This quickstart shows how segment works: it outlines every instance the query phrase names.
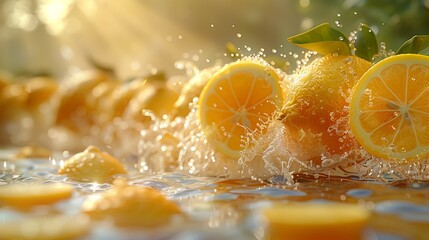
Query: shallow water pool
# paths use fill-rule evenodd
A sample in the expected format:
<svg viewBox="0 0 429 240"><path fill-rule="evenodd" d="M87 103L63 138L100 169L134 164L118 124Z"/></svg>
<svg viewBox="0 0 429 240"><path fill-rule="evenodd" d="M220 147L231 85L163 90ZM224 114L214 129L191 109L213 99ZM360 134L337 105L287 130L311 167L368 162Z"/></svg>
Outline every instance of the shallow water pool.
<svg viewBox="0 0 429 240"><path fill-rule="evenodd" d="M266 231L266 224L261 217L260 211L277 203L320 203L324 204L339 203L349 203L363 206L371 211L372 215L364 235L366 239L427 239L429 235L429 182L419 182L399 181L387 183L359 179L355 177L330 177L322 175L296 174L292 185L279 175L266 180L234 179L207 177L200 177L178 173L166 173L151 175L135 175L129 177L129 185L148 186L161 190L170 199L178 204L187 217L176 219L169 225L154 229L126 229L115 227L110 222L94 222L89 234L79 239L210 239L265 239ZM85 183L69 181L66 177L57 174L57 168L47 159L10 160L2 157L0 185L21 182L64 182L72 184L75 189L72 199L58 203L51 208L43 208L23 213L2 205L0 209L0 223L18 219L24 219L31 215L41 215L53 212L64 214L75 214L81 212L81 205L87 197L111 188L110 184Z"/></svg>

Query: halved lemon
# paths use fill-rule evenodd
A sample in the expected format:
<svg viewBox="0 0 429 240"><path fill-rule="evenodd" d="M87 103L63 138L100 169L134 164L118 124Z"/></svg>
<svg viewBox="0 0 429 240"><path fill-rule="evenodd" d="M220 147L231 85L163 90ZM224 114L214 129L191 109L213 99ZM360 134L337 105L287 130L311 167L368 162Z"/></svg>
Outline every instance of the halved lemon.
<svg viewBox="0 0 429 240"><path fill-rule="evenodd" d="M377 63L364 74L356 85L352 94L350 109L350 122L352 131L359 142L367 151L377 157L386 159L405 160L419 159L429 156L429 57L415 54L403 54L389 57Z"/></svg>
<svg viewBox="0 0 429 240"><path fill-rule="evenodd" d="M205 86L200 96L198 113L201 126L209 141L221 152L227 156L237 159L240 155L240 151L244 148L247 134L254 132L259 132L263 131L263 124L267 122L282 105L283 101L282 89L280 85L280 77L272 67L264 62L254 61L245 59L226 65L217 72L212 77Z"/></svg>

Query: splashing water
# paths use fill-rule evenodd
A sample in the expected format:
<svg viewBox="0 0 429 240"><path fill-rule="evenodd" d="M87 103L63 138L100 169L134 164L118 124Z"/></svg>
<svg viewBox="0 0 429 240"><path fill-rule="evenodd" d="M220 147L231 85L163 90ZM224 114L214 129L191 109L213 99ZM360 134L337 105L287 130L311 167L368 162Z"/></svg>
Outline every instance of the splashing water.
<svg viewBox="0 0 429 240"><path fill-rule="evenodd" d="M249 131L247 136L243 141L244 148L239 159L231 159L216 151L206 138L202 130L197 116L198 98L194 98L190 106L191 111L185 118L165 119L154 119L153 124L141 132L137 167L140 173L159 173L173 171L197 175L236 178L268 178L272 176L282 176L288 184L294 182L294 175L304 172L316 176L336 176L383 181L392 181L406 179L428 179L428 160L407 164L375 158L357 145L352 149L340 155L331 155L325 152L321 153L321 165L316 165L308 161L304 161L298 156L293 154L287 132L283 123L272 117L261 126L266 129L265 133ZM348 117L339 117L333 112L329 115L335 120L333 125L329 127L328 132L338 136L340 140L352 138L348 125ZM308 64L317 53L311 51L303 53L303 58L297 61L297 72ZM296 74L288 75L284 75L283 85L287 85L294 81L300 81ZM382 42L379 56L385 57L391 54ZM350 102L350 92L341 92L340 94L346 102ZM200 72L193 65L191 70L187 70L189 77ZM251 60L262 62L261 53ZM352 32L349 38L352 45L356 32ZM352 68L343 70L345 75L348 71L355 75ZM348 104L342 110L348 114Z"/></svg>

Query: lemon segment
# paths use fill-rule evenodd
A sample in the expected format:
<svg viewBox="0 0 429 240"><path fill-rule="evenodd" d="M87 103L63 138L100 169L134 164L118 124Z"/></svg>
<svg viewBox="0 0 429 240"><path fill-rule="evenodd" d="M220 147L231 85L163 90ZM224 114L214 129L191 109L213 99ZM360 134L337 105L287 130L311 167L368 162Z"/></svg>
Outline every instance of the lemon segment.
<svg viewBox="0 0 429 240"><path fill-rule="evenodd" d="M203 130L208 140L213 143L216 149L227 156L236 159L240 157L240 152L244 147L246 139L248 133L252 133L264 130L261 126L272 118L274 113L282 106L283 98L283 93L280 83L280 78L273 68L267 64L248 60L242 60L226 65L214 74L205 86L200 96L198 116Z"/></svg>
<svg viewBox="0 0 429 240"><path fill-rule="evenodd" d="M289 204L274 206L264 210L262 214L267 223L267 229L268 239L308 240L312 239L327 240L354 239L359 240L363 239L364 230L370 218L370 212L366 209L357 205L347 204L317 204Z"/></svg>
<svg viewBox="0 0 429 240"><path fill-rule="evenodd" d="M117 179L114 183L114 187L98 195L95 195L87 199L82 206L84 212L90 216L93 220L111 220L118 226L132 228L140 227L145 228L152 228L161 226L170 222L173 216L181 213L179 206L174 202L169 200L158 190L148 187L142 187L130 186L127 182L122 179Z"/></svg>
<svg viewBox="0 0 429 240"><path fill-rule="evenodd" d="M429 57L415 54L403 54L389 57L377 63L366 73L362 77L354 89L350 106L350 118L351 130L361 145L374 156L386 159L407 160L429 157Z"/></svg>
<svg viewBox="0 0 429 240"><path fill-rule="evenodd" d="M36 206L43 205L48 205L62 200L69 199L72 195L73 191L73 187L71 185L60 183L45 184L39 183L30 183L26 184L13 184L2 186L0 188L0 203L12 207L19 209L26 210Z"/></svg>
<svg viewBox="0 0 429 240"><path fill-rule="evenodd" d="M89 146L82 152L76 154L70 158L66 160L63 166L58 170L59 174L65 175L71 179L76 181L87 182L108 182L112 180L114 175L119 174L126 174L127 172L121 162L112 156L105 152L103 152L99 149L93 146Z"/></svg>

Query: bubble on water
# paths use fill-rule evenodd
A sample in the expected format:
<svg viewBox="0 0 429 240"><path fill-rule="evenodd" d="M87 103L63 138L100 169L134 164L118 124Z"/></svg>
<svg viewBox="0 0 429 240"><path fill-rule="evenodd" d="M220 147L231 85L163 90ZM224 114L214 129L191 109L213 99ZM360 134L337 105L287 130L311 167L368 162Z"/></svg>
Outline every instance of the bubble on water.
<svg viewBox="0 0 429 240"><path fill-rule="evenodd" d="M237 33L236 35L239 39L240 37L241 39L242 35L241 33Z"/></svg>

